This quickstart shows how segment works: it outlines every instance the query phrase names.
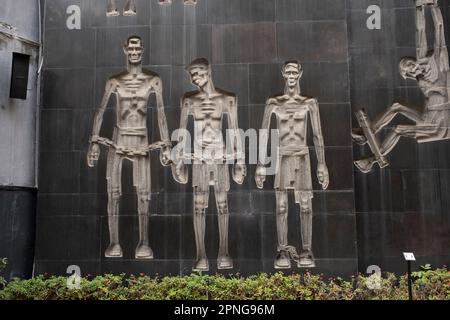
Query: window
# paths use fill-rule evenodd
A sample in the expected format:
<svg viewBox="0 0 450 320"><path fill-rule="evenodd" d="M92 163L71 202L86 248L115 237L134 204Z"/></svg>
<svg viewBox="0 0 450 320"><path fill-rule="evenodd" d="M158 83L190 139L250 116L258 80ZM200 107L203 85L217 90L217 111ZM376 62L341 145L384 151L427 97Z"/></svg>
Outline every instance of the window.
<svg viewBox="0 0 450 320"><path fill-rule="evenodd" d="M27 97L28 75L29 71L29 64L30 56L28 55L17 53L13 53L12 71L11 78L10 94L10 98L15 99L21 99L25 100Z"/></svg>

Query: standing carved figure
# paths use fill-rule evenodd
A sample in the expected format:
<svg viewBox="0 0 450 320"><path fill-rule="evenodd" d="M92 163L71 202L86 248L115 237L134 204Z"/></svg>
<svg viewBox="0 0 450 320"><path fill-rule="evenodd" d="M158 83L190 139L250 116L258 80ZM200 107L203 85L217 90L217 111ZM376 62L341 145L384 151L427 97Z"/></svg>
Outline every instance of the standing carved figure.
<svg viewBox="0 0 450 320"><path fill-rule="evenodd" d="M193 84L198 87L198 91L186 93L181 102L181 114L180 133L178 137L180 144L189 139L186 131L189 115L194 118L194 153L186 153L186 148L177 158L176 163L172 167L174 179L179 183L186 184L188 180L188 176L186 162L193 160L192 170L193 174L192 183L194 194L194 227L197 256L195 271L209 271L209 264L205 248L205 211L208 206L210 187L214 187L215 196L218 213L219 239L220 237L217 265L217 269L233 269L233 262L229 255L228 244L229 220L229 212L227 195L230 188L228 161L236 161L233 167L232 177L236 183L242 184L246 175L245 156L241 137L237 131L239 130L237 107L237 98L234 94L226 92L215 87L212 80L211 69L209 63L206 59L196 59L187 68ZM234 140L232 154L228 153L225 146L222 131L222 122L224 115L227 115L229 130L233 131Z"/></svg>
<svg viewBox="0 0 450 320"><path fill-rule="evenodd" d="M260 151L260 157L255 176L257 187L262 189L267 173L265 166L267 151L268 132L270 128L271 117L275 113L279 132L279 141L277 171L275 179L276 201L276 217L278 241L277 255L274 264L275 269L286 269L291 268L291 259L295 260L299 267L315 267L315 262L312 250L312 228L313 214L312 201L313 195L309 149L307 142L308 117L310 117L318 162L317 177L323 189L327 189L329 184L329 173L325 162L324 143L321 127L318 100L301 95L299 82L303 72L300 64L296 61L285 62L282 73L286 83L284 94L269 98L267 102L262 125ZM296 203L300 205L301 232L303 249L300 256L297 252L296 248L288 244L288 189L294 189Z"/></svg>
<svg viewBox="0 0 450 320"><path fill-rule="evenodd" d="M94 166L100 155L100 143L109 147L107 162L108 217L109 225L110 244L105 253L105 257L122 257L123 253L119 241L119 205L121 194L121 186L122 164L125 159L133 162L133 183L137 192L139 223L139 242L135 252L136 259L153 259L153 252L149 245L148 231L149 205L151 190L150 167L150 150L162 149L160 159L163 165L170 165L170 143L162 95L162 83L160 78L157 74L142 68L143 43L141 38L137 36L131 36L124 46L124 52L127 57L127 70L110 78L107 82L104 95L100 106L95 116L93 128L87 159L89 167ZM149 145L148 140L147 113L147 104L151 94L155 94L157 105L157 113L160 135L162 141ZM117 97L116 115L117 121L114 131L112 140L106 139L99 136L105 110L110 99L113 94Z"/></svg>
<svg viewBox="0 0 450 320"><path fill-rule="evenodd" d="M449 139L450 102L449 69L449 59L446 44L442 13L437 0L416 0L416 36L417 58L409 57L402 58L399 65L400 73L404 79L411 79L417 82L426 99L424 111L420 112L413 108L399 103L395 103L381 114L372 124L363 109L355 114L361 127L353 130L352 135L354 142L363 145L367 144L374 154L359 160L355 161L355 166L364 173L370 172L374 164L378 163L381 168L390 165L384 156L391 152L401 137L407 137L415 139L420 143ZM376 134L393 120L399 114L414 122L414 125L397 125L387 136L383 143L379 144ZM426 33L426 7L431 7L431 12L434 25L434 49L429 52Z"/></svg>

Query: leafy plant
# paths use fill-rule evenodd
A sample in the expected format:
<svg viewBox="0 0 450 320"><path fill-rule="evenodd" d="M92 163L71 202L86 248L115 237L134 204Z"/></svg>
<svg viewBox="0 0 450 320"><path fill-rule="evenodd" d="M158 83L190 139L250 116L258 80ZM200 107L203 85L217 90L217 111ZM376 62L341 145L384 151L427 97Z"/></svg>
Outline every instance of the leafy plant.
<svg viewBox="0 0 450 320"><path fill-rule="evenodd" d="M0 273L7 265L7 258L0 258ZM0 277L0 288L3 288L6 284L6 283L5 279L1 276Z"/></svg>
<svg viewBox="0 0 450 320"><path fill-rule="evenodd" d="M67 285L67 278L38 276L29 280L13 279L0 293L0 299L31 300L188 300L203 300L207 299L222 300L399 300L408 299L407 279L406 275L399 277L391 273L387 273L377 280L377 286L373 287L373 280L370 276L360 275L348 280L338 277L325 280L322 275L307 273L301 274L284 275L280 272L272 275L263 273L244 278L238 274L230 276L217 275L213 276L197 274L181 277L175 277L151 278L143 274L138 276L114 275L109 274L89 279L82 277L80 289L70 289ZM433 299L450 300L450 272L445 268L433 270L426 265L422 270L414 274L414 286L413 290L415 299Z"/></svg>

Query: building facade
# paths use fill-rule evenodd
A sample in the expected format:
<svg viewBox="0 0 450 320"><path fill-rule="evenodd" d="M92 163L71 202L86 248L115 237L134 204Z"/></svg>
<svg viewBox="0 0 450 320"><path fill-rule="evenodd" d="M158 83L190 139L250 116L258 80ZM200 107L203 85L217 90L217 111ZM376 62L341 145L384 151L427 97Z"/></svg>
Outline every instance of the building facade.
<svg viewBox="0 0 450 320"><path fill-rule="evenodd" d="M161 77L165 113L170 134L179 127L181 97L194 89L185 68L194 59L205 58L210 62L215 85L237 95L239 125L244 130L261 127L267 98L283 90L284 83L281 71L285 61L298 60L302 65L301 91L318 100L330 183L325 191L315 177L317 162L311 147L313 190L313 249L317 265L312 271L329 275L349 276L376 265L383 271L404 272L403 252L415 252L418 265L428 263L438 267L449 263L450 221L447 190L450 183L450 145L447 140L418 145L413 139L403 139L389 157L391 166L364 174L354 168L353 162L364 150L351 142L351 131L359 125L352 114L363 107L372 118L395 102L423 105L424 99L416 82L401 79L397 64L403 56L416 56L415 1L303 0L197 0L195 5L180 0L164 5L155 0L136 0L136 15L126 16L122 11L123 1L117 1L119 16L106 16L107 1L91 0L47 0L42 3L43 59L41 101L39 107L38 172L34 274L66 274L68 266L79 266L83 274L121 273L186 274L192 271L196 250L193 226L193 199L191 183L182 186L173 179L171 168L161 166L157 152L151 156L151 192L149 232L150 244L154 252L154 260L135 260L134 250L138 240L138 209L132 181L133 171L130 163L124 162L122 172L122 202L120 206L119 229L123 252L122 258L105 258L104 253L109 244L108 215L108 193L106 181L107 149L102 149L98 166L90 169L86 160L95 112L99 108L107 79L126 69L126 61L122 47L130 35L138 35L144 42L143 65ZM247 275L262 272L275 272L274 259L277 251L276 200L273 177L268 177L263 191L257 188L255 182L256 164L247 163L248 175L241 186L232 182L228 193L230 218L229 251L234 260L234 268L223 272ZM212 193L206 215L206 249L208 257L215 260L219 242L218 219ZM36 148L29 134L24 144L15 141L16 133L7 142L1 134L2 150L28 152L14 159L34 159ZM298 247L300 241L300 215L293 196L289 195L289 243ZM111 98L105 111L101 136L112 137L115 122L115 100ZM151 99L148 108L150 141L160 141L155 101ZM10 157L0 169L6 187L14 165L25 166ZM450 25L449 1L439 1L446 26ZM8 198L0 202L5 217L16 216ZM17 177L18 185L35 187L34 178L27 180ZM6 121L2 114L0 130L11 127L14 121ZM24 227L21 238L31 237L35 229ZM11 246L5 246L6 257L12 256L12 263L22 260L8 251ZM257 147L246 142L248 155ZM31 130L21 117L17 123ZM296 266L286 272L303 272ZM210 272L216 273L215 264L210 264ZM7 93L9 80L2 80ZM308 144L313 147L311 131Z"/></svg>

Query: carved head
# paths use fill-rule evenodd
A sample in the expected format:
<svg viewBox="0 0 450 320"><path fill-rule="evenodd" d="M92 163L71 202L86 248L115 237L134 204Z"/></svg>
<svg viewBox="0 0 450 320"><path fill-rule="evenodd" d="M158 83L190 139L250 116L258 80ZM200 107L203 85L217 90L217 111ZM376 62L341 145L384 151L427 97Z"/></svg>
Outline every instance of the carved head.
<svg viewBox="0 0 450 320"><path fill-rule="evenodd" d="M126 43L123 48L124 52L127 57L129 63L132 64L140 64L142 61L142 57L144 49L142 39L138 36L133 36L129 37Z"/></svg>
<svg viewBox="0 0 450 320"><path fill-rule="evenodd" d="M202 88L206 86L211 80L211 69L208 60L204 59L205 58L201 58L193 61L186 69L190 75L191 77L192 83L200 88Z"/></svg>
<svg viewBox="0 0 450 320"><path fill-rule="evenodd" d="M288 87L292 88L298 85L303 73L302 67L298 61L289 61L284 64L282 71L283 76L286 81Z"/></svg>
<svg viewBox="0 0 450 320"><path fill-rule="evenodd" d="M419 64L415 58L413 57L406 57L402 58L399 64L399 70L401 75L404 79L408 79L417 80L417 77L421 75L422 71Z"/></svg>

